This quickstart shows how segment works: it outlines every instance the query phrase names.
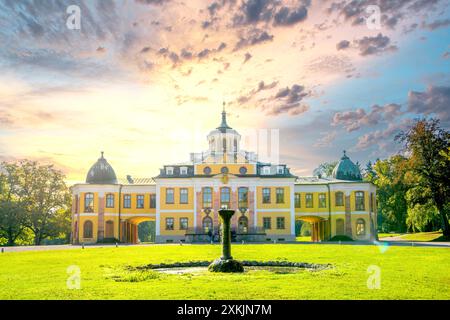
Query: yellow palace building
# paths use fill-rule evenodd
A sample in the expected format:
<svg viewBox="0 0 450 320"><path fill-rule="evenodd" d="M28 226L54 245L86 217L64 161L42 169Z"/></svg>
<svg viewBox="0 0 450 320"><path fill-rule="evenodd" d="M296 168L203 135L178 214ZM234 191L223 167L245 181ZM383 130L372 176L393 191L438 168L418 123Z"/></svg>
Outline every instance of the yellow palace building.
<svg viewBox="0 0 450 320"><path fill-rule="evenodd" d="M312 224L312 241L327 241L338 235L347 236L355 240L373 241L376 237L376 189L374 185L363 181L358 167L344 154L334 170L331 178L309 177L298 177L292 174L286 165L259 162L256 154L240 149L240 134L228 126L224 110L221 125L208 134L209 149L205 152L191 155L191 161L187 164L163 166L158 176L146 179L135 179L128 175L122 182L118 180L112 167L102 155L89 171L85 183L72 186L73 197L72 220L72 240L73 244L107 242L138 243L138 224L144 221L155 221L157 243L180 242L200 242L219 241L221 230L218 210L224 207L237 210L232 219L232 239L240 242L295 241L295 220L301 220Z"/></svg>

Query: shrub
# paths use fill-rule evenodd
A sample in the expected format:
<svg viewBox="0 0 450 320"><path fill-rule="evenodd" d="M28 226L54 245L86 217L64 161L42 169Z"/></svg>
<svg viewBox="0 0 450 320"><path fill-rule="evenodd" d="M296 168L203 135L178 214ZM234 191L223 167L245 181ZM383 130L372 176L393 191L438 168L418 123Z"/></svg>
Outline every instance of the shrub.
<svg viewBox="0 0 450 320"><path fill-rule="evenodd" d="M354 240L347 236L343 235L337 235L333 237L329 240L332 241L354 241Z"/></svg>

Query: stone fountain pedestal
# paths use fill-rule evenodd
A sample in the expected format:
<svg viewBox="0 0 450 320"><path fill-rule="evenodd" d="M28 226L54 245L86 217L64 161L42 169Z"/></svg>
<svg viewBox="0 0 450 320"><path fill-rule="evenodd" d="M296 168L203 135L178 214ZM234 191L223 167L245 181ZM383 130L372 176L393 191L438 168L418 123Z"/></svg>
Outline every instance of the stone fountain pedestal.
<svg viewBox="0 0 450 320"><path fill-rule="evenodd" d="M230 221L235 212L234 210L220 209L219 214L222 219L223 225L222 250L222 256L214 261L209 265L208 270L212 272L227 272L229 273L244 272L243 264L238 261L233 259L231 255L231 236Z"/></svg>

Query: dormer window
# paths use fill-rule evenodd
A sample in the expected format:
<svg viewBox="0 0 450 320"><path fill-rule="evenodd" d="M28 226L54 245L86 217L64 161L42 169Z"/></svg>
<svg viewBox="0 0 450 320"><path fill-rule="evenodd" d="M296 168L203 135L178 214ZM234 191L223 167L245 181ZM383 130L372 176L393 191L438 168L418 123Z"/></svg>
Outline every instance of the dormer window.
<svg viewBox="0 0 450 320"><path fill-rule="evenodd" d="M284 167L282 166L277 166L277 174L284 174Z"/></svg>
<svg viewBox="0 0 450 320"><path fill-rule="evenodd" d="M174 170L173 167L166 167L166 174L169 175L173 175Z"/></svg>
<svg viewBox="0 0 450 320"><path fill-rule="evenodd" d="M183 175L187 175L187 171L188 171L187 167L180 167L180 174Z"/></svg>
<svg viewBox="0 0 450 320"><path fill-rule="evenodd" d="M269 175L270 173L270 166L264 166L262 169L262 174L265 175Z"/></svg>

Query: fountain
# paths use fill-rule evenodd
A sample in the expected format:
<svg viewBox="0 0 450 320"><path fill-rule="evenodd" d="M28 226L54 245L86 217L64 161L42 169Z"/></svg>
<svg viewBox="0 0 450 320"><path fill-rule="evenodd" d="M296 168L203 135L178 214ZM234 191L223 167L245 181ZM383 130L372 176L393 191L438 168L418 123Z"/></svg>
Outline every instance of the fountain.
<svg viewBox="0 0 450 320"><path fill-rule="evenodd" d="M230 221L235 212L234 210L223 209L219 210L219 214L222 219L223 226L222 247L222 256L218 259L215 260L209 265L208 270L212 272L226 272L231 273L240 272L244 272L244 269L242 263L238 261L233 259L231 255L231 238Z"/></svg>

